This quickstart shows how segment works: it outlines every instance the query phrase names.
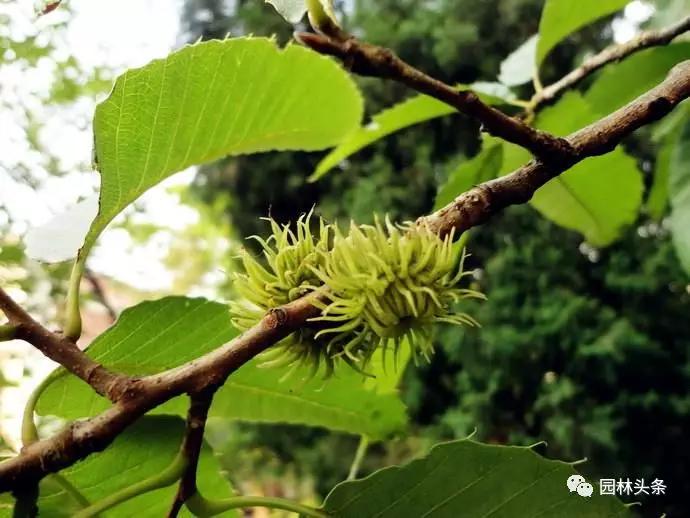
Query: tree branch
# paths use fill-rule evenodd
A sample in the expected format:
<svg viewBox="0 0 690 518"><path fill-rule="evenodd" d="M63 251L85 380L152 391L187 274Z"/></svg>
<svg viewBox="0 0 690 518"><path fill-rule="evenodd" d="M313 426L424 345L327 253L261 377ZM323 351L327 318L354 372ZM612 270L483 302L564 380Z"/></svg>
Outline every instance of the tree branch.
<svg viewBox="0 0 690 518"><path fill-rule="evenodd" d="M47 357L63 366L72 373L90 385L97 393L106 397L113 401L118 399L130 381L129 377L112 372L90 358L70 339L58 333L52 332L37 322L10 297L4 290L0 287L0 307L14 327L14 339L24 340L35 347Z"/></svg>
<svg viewBox="0 0 690 518"><path fill-rule="evenodd" d="M19 455L0 464L0 492L8 491L39 480L48 473L56 472L108 446L121 431L147 412L173 397L186 393L197 393L223 384L229 375L248 361L320 314L320 310L312 304L319 293L313 293L270 312L255 326L222 347L179 367L137 380L131 380L110 409L90 419L73 423L54 437L28 445ZM667 114L682 101L690 96L690 59L674 67L662 83L626 106L601 120L570 135L567 140L574 153L549 164L535 159L509 175L482 184L462 195L446 207L420 220L441 235L447 235L453 228L456 236L474 226L482 224L491 216L509 205L527 202L539 187L585 158L610 152L625 137L640 127L657 120ZM12 321L17 321L17 311L0 293L0 306Z"/></svg>
<svg viewBox="0 0 690 518"><path fill-rule="evenodd" d="M175 518L187 500L197 493L197 472L199 459L201 452L206 422L216 387L212 387L207 390L190 396L190 406L188 411L185 436L180 452L186 457L186 467L180 480L177 492L167 518Z"/></svg>
<svg viewBox="0 0 690 518"><path fill-rule="evenodd" d="M611 62L619 61L638 51L655 46L666 45L681 34L690 31L690 15L678 22L663 29L643 32L633 39L625 43L611 46L584 61L581 65L556 82L545 87L534 95L530 101L530 108L535 111L544 104L552 101L558 97L565 91L573 87L583 79Z"/></svg>
<svg viewBox="0 0 690 518"><path fill-rule="evenodd" d="M527 203L541 186L586 158L611 152L624 138L640 127L662 118L682 101L690 96L690 60L676 65L661 84L610 115L568 136L567 140L575 152L568 157L547 163L535 159L510 174L485 182L462 194L452 202L433 214L419 219L418 223L426 225L443 237L454 230L456 235L485 222L493 215L511 205Z"/></svg>
<svg viewBox="0 0 690 518"><path fill-rule="evenodd" d="M397 81L417 91L438 99L480 122L484 131L527 149L535 156L547 161L557 157L570 156L571 150L568 142L563 139L533 128L517 118L513 118L482 102L478 95L470 90L459 90L443 82L431 77L402 60L389 49L360 41L350 35L338 34L334 36L309 33L297 33L294 37L303 44L322 54L333 56L341 60L346 68L354 73L364 76L373 76Z"/></svg>
<svg viewBox="0 0 690 518"><path fill-rule="evenodd" d="M118 314L114 306L110 302L105 292L102 281L98 277L91 269L85 268L85 277L91 286L93 294L97 300L106 310L111 321L112 322L116 322Z"/></svg>
<svg viewBox="0 0 690 518"><path fill-rule="evenodd" d="M319 315L321 311L312 304L319 295L310 294L282 307L272 310L255 326L225 345L189 363L159 374L132 381L111 408L88 420L74 422L53 437L36 442L24 448L18 456L0 463L0 493L19 487L65 468L95 452L103 450L127 427L147 412L173 397L186 393L197 393L209 388L221 386L230 374L257 355L299 328L309 319Z"/></svg>

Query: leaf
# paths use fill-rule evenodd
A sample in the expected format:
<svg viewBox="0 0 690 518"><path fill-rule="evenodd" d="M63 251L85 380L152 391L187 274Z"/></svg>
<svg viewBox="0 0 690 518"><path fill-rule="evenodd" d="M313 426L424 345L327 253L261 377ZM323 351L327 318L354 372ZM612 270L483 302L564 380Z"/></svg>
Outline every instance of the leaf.
<svg viewBox="0 0 690 518"><path fill-rule="evenodd" d="M414 125L446 115L457 113L454 108L438 100L425 95L416 95L373 116L371 122L352 133L334 149L321 160L308 180L316 181L350 156L373 143L391 134ZM480 82L470 85L485 103L492 104L502 104L514 100L515 96L503 84ZM498 94L505 94L502 99ZM468 88L466 85L458 88Z"/></svg>
<svg viewBox="0 0 690 518"><path fill-rule="evenodd" d="M537 191L531 202L532 206L552 221L566 228L576 230L583 234L589 243L596 246L607 246L619 236L623 228L635 222L642 199L643 187L642 178L634 160L619 149L602 156L588 158L548 183ZM571 91L555 105L541 111L536 123L537 127L558 135L565 135L595 120L597 116L579 94ZM504 143L504 175L510 172L528 161L530 157L523 149Z"/></svg>
<svg viewBox="0 0 690 518"><path fill-rule="evenodd" d="M283 379L288 369L261 368L256 360L244 366L228 380L215 402L212 411L213 416L257 422L277 422L317 426L352 434L365 435L372 440L383 440L405 429L407 422L405 407L394 390L377 392L378 388L365 386L365 378L347 366L341 366L333 377L327 380L316 378L305 381L304 375L299 374Z"/></svg>
<svg viewBox="0 0 690 518"><path fill-rule="evenodd" d="M613 13L623 8L630 0L547 0L543 10L539 26L539 42L537 48L536 61L539 66L548 53L561 41L574 32L600 18Z"/></svg>
<svg viewBox="0 0 690 518"><path fill-rule="evenodd" d="M307 0L264 0L273 6L279 14L289 22L293 24L299 23L307 11ZM332 0L319 0L326 13L335 21L335 16L333 11Z"/></svg>
<svg viewBox="0 0 690 518"><path fill-rule="evenodd" d="M661 220L665 214L669 201L669 178L674 149L679 145L681 132L685 124L690 118L690 106L682 105L658 123L653 127L652 140L658 145L653 180L646 203L646 211L654 220Z"/></svg>
<svg viewBox="0 0 690 518"><path fill-rule="evenodd" d="M690 120L684 124L671 155L669 171L669 185L671 212L670 221L671 231L676 252L685 271L690 275Z"/></svg>
<svg viewBox="0 0 690 518"><path fill-rule="evenodd" d="M24 239L26 247L26 255L35 260L52 263L73 259L76 251L82 247L90 226L98 211L98 199L96 195L83 200L39 227L31 228Z"/></svg>
<svg viewBox="0 0 690 518"><path fill-rule="evenodd" d="M599 75L586 93L585 98L595 112L601 115L606 115L623 106L654 87L663 80L674 65L690 57L690 42L684 42L662 47L648 49L632 55L617 64L608 65Z"/></svg>
<svg viewBox="0 0 690 518"><path fill-rule="evenodd" d="M264 0L268 3L271 4L282 17L289 22L293 24L296 24L300 22L306 12L306 0Z"/></svg>
<svg viewBox="0 0 690 518"><path fill-rule="evenodd" d="M62 471L61 475L73 485L92 503L112 494L123 488L157 474L168 467L177 454L182 440L185 427L183 420L176 417L145 417L121 433L105 451L90 456L85 460ZM165 516L177 490L176 483L165 488L141 495L123 503L102 514L107 517L135 516L143 518ZM201 492L209 498L226 498L233 495L229 482L220 475L220 467L209 448L204 444L199 466L198 476ZM42 516L59 517L72 516L78 508L72 498L59 486L49 480L42 482L39 508ZM222 516L239 516L234 511ZM182 516L192 516L186 509Z"/></svg>
<svg viewBox="0 0 690 518"><path fill-rule="evenodd" d="M647 199L646 206L647 213L654 219L658 221L664 216L668 204L669 186L669 176L671 165L671 159L677 140L677 135L671 135L665 139L658 152L656 158L655 168L653 182Z"/></svg>
<svg viewBox="0 0 690 518"><path fill-rule="evenodd" d="M600 496L597 489L589 499L570 492L566 484L568 477L577 473L572 464L543 458L529 448L489 445L481 444L468 439L436 445L425 457L400 467L389 467L378 471L366 478L337 485L327 497L323 507L328 514L340 518L387 518L457 517L470 518L509 518L527 516L543 518L599 518L630 515L628 509L613 496Z"/></svg>
<svg viewBox="0 0 690 518"><path fill-rule="evenodd" d="M286 370L260 368L254 360L235 372L216 396L211 411L211 416L262 422L283 422L316 426L357 434L365 434L376 440L404 429L406 422L405 407L395 393L380 395L365 388L362 377L347 367L338 371L336 376L326 381L315 379L304 383L298 375L282 382ZM182 364L218 347L232 339L238 333L231 325L229 311L225 305L203 299L190 299L183 297L167 297L157 301L145 302L124 311L115 325L94 340L87 353L100 363L124 373L142 375L155 373ZM56 415L69 420L93 415L109 407L109 402L96 394L77 378L64 376L52 382L39 399L36 411L42 415ZM153 411L159 413L186 415L186 398L176 398Z"/></svg>
<svg viewBox="0 0 690 518"><path fill-rule="evenodd" d="M536 50L539 39L539 35L535 34L527 40L508 56L500 65L500 73L498 79L500 82L508 86L517 86L528 82L534 77L536 70Z"/></svg>
<svg viewBox="0 0 690 518"><path fill-rule="evenodd" d="M190 166L227 156L278 150L317 150L334 146L359 125L362 117L362 98L352 79L334 61L302 47L290 45L281 51L272 40L261 38L240 38L199 43L182 49L161 60L156 60L142 68L130 70L118 78L110 97L97 106L94 120L95 158L101 177L100 210L85 240L82 256L86 254L104 227L125 207L148 189L167 177Z"/></svg>
<svg viewBox="0 0 690 518"><path fill-rule="evenodd" d="M503 147L501 143L495 142L490 142L480 153L473 158L462 163L456 170L452 172L447 181L439 190L435 200L434 210L438 210L452 201L462 193L479 184L495 177L500 170L503 160Z"/></svg>

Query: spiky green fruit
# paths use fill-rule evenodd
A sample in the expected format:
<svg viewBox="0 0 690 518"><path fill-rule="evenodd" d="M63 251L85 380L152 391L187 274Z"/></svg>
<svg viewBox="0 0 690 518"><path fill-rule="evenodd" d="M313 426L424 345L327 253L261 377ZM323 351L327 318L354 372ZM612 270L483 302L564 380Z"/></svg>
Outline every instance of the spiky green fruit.
<svg viewBox="0 0 690 518"><path fill-rule="evenodd" d="M367 363L377 348L398 352L404 339L409 343L414 359L427 358L433 353L432 334L435 324L476 325L475 321L467 314L454 311L454 304L462 299L482 297L479 292L457 287L465 275L452 250L452 234L442 239L426 228L412 225L396 226L388 221L372 225L350 225L348 234L344 234L335 226L319 221L319 232L315 237L310 230L310 219L309 215L298 220L295 233L287 226L281 227L271 220L273 235L266 241L259 238L266 261L265 267L247 253L243 254L245 273L236 275L235 288L246 300L231 305L235 325L243 330L252 326L270 309L291 301L313 290L319 290L324 294L320 315L264 355L268 365L309 364L315 372L323 365L326 375L332 373L336 360L341 359L357 370L365 372Z"/></svg>

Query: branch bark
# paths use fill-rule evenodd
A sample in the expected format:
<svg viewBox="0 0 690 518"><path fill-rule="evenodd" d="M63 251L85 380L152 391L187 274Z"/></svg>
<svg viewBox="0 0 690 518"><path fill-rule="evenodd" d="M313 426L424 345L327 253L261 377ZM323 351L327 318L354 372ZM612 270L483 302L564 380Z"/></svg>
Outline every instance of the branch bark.
<svg viewBox="0 0 690 518"><path fill-rule="evenodd" d="M462 194L452 202L435 213L419 219L418 223L426 225L442 237L454 230L456 235L485 222L494 214L509 206L528 202L540 187L587 157L597 156L610 152L628 135L640 127L662 118L682 101L690 96L690 60L676 65L661 84L610 115L568 136L567 140L574 151L572 155L548 163L535 159L508 175L488 181Z"/></svg>
<svg viewBox="0 0 690 518"><path fill-rule="evenodd" d="M312 305L318 295L312 294L270 312L255 326L227 344L189 363L159 374L131 381L113 406L99 415L87 420L72 423L53 437L36 442L22 449L19 455L0 463L0 493L34 482L49 473L56 472L69 466L95 452L102 451L128 426L149 411L173 397L186 393L198 393L208 388L221 386L229 375L251 359L299 328L309 319L319 315L320 310Z"/></svg>
<svg viewBox="0 0 690 518"><path fill-rule="evenodd" d="M551 102L585 78L606 65L615 61L619 61L641 50L655 46L666 45L681 34L690 31L690 15L674 24L662 29L643 32L633 39L625 43L611 46L584 61L581 65L556 82L544 88L535 94L530 101L530 108L535 111L545 104Z"/></svg>
<svg viewBox="0 0 690 518"><path fill-rule="evenodd" d="M37 322L8 295L4 290L0 287L0 309L4 312L14 329L13 338L26 341L52 360L60 364L72 373L87 383L99 394L113 401L117 400L122 392L129 383L129 377L112 372L90 358L77 346L75 342L59 333L52 332Z"/></svg>
<svg viewBox="0 0 690 518"><path fill-rule="evenodd" d="M402 60L389 49L360 41L349 35L327 35L308 33L297 33L294 37L303 44L322 54L333 56L341 60L346 68L356 74L394 80L420 92L440 100L480 122L484 131L529 150L533 155L545 161L570 155L571 151L568 141L531 127L519 119L511 117L496 109L483 103L476 93L470 90L460 90L428 75Z"/></svg>
<svg viewBox="0 0 690 518"><path fill-rule="evenodd" d="M10 491L36 482L48 473L56 472L108 446L121 431L145 413L173 397L186 393L197 393L223 384L229 375L252 358L305 324L307 320L318 315L319 311L313 304L318 294L314 293L270 312L255 326L224 346L182 366L145 378L128 380L110 409L88 420L73 423L54 437L31 444L17 456L0 464L0 492ZM453 202L439 211L419 220L444 236L454 228L458 237L463 231L482 223L507 206L528 201L539 187L585 158L610 152L625 137L640 127L664 116L690 95L690 61L684 61L675 67L661 84L609 116L568 136L567 143L574 151L556 161L547 162L535 159L509 175L487 182L460 196ZM39 327L35 332L39 337L48 333L37 324L0 291L0 306L13 323ZM83 362L70 350L63 360Z"/></svg>
<svg viewBox="0 0 690 518"><path fill-rule="evenodd" d="M175 518L187 500L197 493L197 469L203 443L203 438L209 410L217 387L212 387L204 391L190 396L190 406L188 411L185 435L181 449L182 454L187 458L186 468L180 480L177 492L167 518Z"/></svg>

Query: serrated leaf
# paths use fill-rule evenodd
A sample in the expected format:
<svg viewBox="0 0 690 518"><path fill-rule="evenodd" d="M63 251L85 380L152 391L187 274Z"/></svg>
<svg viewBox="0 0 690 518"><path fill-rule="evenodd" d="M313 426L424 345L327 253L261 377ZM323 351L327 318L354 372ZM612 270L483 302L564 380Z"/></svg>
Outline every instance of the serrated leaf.
<svg viewBox="0 0 690 518"><path fill-rule="evenodd" d="M254 360L235 372L216 396L211 411L211 416L262 422L283 422L323 427L380 439L404 429L406 422L405 407L395 393L379 395L365 387L362 376L347 368L337 371L336 376L326 381L315 379L305 382L298 373L292 378L282 381L286 369L263 369ZM229 311L225 305L203 299L190 299L183 297L168 297L160 300L142 303L123 312L116 324L94 341L87 351L90 356L104 365L125 373L143 375L162 371L189 361L231 340L238 333L231 325ZM56 415L69 420L93 415L109 407L109 402L96 394L77 378L64 376L52 382L39 399L37 410L41 415ZM186 398L177 398L156 409L154 413L185 415L187 408Z"/></svg>
<svg viewBox="0 0 690 518"><path fill-rule="evenodd" d="M596 246L606 246L616 239L624 227L633 223L637 216L642 199L643 187L642 177L633 159L618 148L606 155L588 158L554 179L538 190L530 203L548 219L566 228L576 230L584 235L588 242ZM571 91L555 105L542 111L537 119L536 126L557 135L565 135L590 123L598 117L579 94ZM521 148L504 143L504 175L527 162L531 156Z"/></svg>
<svg viewBox="0 0 690 518"><path fill-rule="evenodd" d="M537 48L536 59L537 65L541 64L548 53L561 41L574 32L600 18L613 13L623 8L631 0L580 0L576 1L566 0L547 0L542 12L539 27L539 42Z"/></svg>
<svg viewBox="0 0 690 518"><path fill-rule="evenodd" d="M599 518L629 516L629 510L613 496L600 496L597 490L589 499L570 492L566 484L567 478L578 472L570 464L541 457L529 448L487 445L468 440L462 440L436 445L427 456L400 467L389 467L376 472L364 479L339 484L329 494L323 506L326 512L339 518L441 518L503 518L510 518L527 516L543 518Z"/></svg>
<svg viewBox="0 0 690 518"><path fill-rule="evenodd" d="M62 471L61 475L74 485L91 504L123 488L157 474L168 467L177 454L183 437L185 426L183 419L159 416L143 418L120 434L105 451L91 455L85 460ZM123 503L102 514L106 517L136 516L141 518L166 516L177 489L176 484L144 494ZM233 495L229 482L221 476L219 465L207 445L203 446L198 472L198 480L202 493L209 498L226 498ZM49 479L42 482L39 503L40 515L57 518L73 516L78 509L74 500L59 486ZM222 516L238 516L237 512L231 511ZM188 511L184 510L181 516L193 516Z"/></svg>
<svg viewBox="0 0 690 518"><path fill-rule="evenodd" d="M536 50L539 39L539 35L535 34L527 40L508 56L500 65L500 73L498 79L500 82L508 86L517 86L529 82L534 77L536 69Z"/></svg>
<svg viewBox="0 0 690 518"><path fill-rule="evenodd" d="M313 181L317 180L350 156L373 143L393 133L420 123L457 112L454 108L438 100L425 95L416 95L373 116L371 121L351 134L319 162L316 169L309 179ZM501 84L481 82L470 85L485 103L492 104L501 104L514 100L514 94ZM466 85L458 88L468 88ZM506 94L502 99L500 94Z"/></svg>
<svg viewBox="0 0 690 518"><path fill-rule="evenodd" d="M454 171L450 175L446 183L440 188L435 200L434 210L438 210L449 203L462 193L468 190L474 186L494 178L499 172L503 162L503 147L501 143L490 141L481 152L471 159L464 162Z"/></svg>
<svg viewBox="0 0 690 518"><path fill-rule="evenodd" d="M686 121L671 153L669 172L669 193L671 209L670 221L672 234L676 252L685 271L690 275L690 121Z"/></svg>
<svg viewBox="0 0 690 518"><path fill-rule="evenodd" d="M334 146L359 125L362 117L362 98L351 77L333 61L308 49L293 45L279 50L274 41L263 38L240 38L221 41L215 40L188 46L161 60L156 60L141 68L130 70L118 78L110 96L97 107L94 120L95 158L101 177L100 210L86 238L83 251L87 252L104 227L126 206L163 179L190 166L227 156L278 150L318 150Z"/></svg>
<svg viewBox="0 0 690 518"><path fill-rule="evenodd" d="M682 42L663 47L651 48L632 55L619 63L608 65L599 75L586 93L585 98L593 110L601 115L606 115L623 106L659 84L666 76L673 66L686 59L690 56L690 42Z"/></svg>

